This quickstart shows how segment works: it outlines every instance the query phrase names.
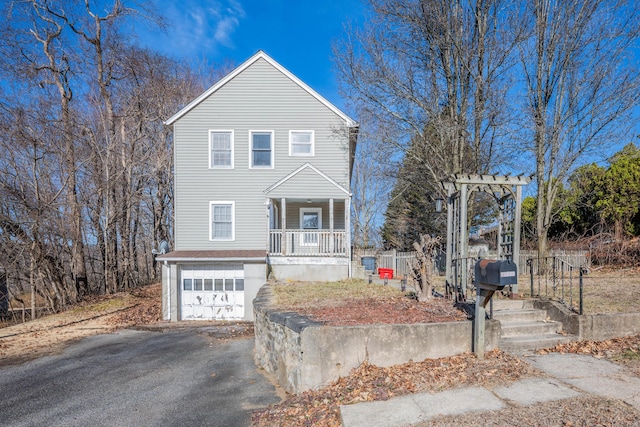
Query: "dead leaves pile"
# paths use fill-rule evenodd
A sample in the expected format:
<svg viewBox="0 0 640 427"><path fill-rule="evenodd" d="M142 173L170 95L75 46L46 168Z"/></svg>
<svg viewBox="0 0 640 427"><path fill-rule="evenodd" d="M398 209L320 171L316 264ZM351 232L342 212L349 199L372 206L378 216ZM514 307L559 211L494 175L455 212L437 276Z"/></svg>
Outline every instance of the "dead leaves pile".
<svg viewBox="0 0 640 427"><path fill-rule="evenodd" d="M161 318L161 306L159 302L161 299L161 284L158 283L137 289L131 292L132 300L136 302L130 307L115 314L107 321L111 324L121 327L136 325L146 325L158 322Z"/></svg>
<svg viewBox="0 0 640 427"><path fill-rule="evenodd" d="M472 354L468 353L452 357L414 362L383 368L365 362L351 372L350 376L341 378L323 389L307 392L291 397L276 405L254 412L251 423L255 426L341 426L339 406L367 401L384 400L397 396L421 392L437 392L442 390L471 385L485 385L512 382L534 374L533 368L518 358L497 350L485 353L485 359L479 360Z"/></svg>
<svg viewBox="0 0 640 427"><path fill-rule="evenodd" d="M333 326L365 325L376 324L405 324L459 321L466 320L466 315L461 311L455 308L450 300L438 298L432 299L426 302L421 302L405 297L388 297L380 298L355 299L331 306L325 307L296 307L295 311L317 321Z"/></svg>
<svg viewBox="0 0 640 427"><path fill-rule="evenodd" d="M610 339L603 341L581 341L559 344L554 347L536 351L539 354L547 354L552 352L584 354L591 355L597 358L606 358L626 366L636 375L640 376L640 335Z"/></svg>

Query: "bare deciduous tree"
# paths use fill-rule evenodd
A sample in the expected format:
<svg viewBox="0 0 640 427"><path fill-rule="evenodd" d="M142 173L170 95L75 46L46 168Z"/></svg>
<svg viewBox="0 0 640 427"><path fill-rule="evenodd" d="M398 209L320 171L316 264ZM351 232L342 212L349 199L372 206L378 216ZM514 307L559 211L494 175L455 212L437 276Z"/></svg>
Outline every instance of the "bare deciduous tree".
<svg viewBox="0 0 640 427"><path fill-rule="evenodd" d="M371 129L362 121L361 137L378 141L380 151L385 149L387 162L377 166L391 175L399 170L403 157L420 147L425 152L414 159L423 163L425 188L443 192L438 182L453 173L485 173L499 158L500 150L495 149L503 139L508 111L506 97L510 82L507 73L513 63L513 50L520 37L518 27L512 27L507 12L515 8L514 2L506 0L369 0L371 15L363 29L347 27L347 36L342 42L334 45L335 66L343 93L359 109L376 124Z"/></svg>
<svg viewBox="0 0 640 427"><path fill-rule="evenodd" d="M151 13L139 14L141 4L115 0L98 4L91 1L74 2L26 0L1 4L0 11L5 18L0 25L0 51L6 59L0 63L0 147L4 153L0 160L0 261L9 275L12 295L24 302L23 293L34 288L32 309L36 300L54 312L90 293L113 292L157 280L158 270L154 269L151 251L160 241L172 239L172 131L162 123L204 89L203 77L193 72L190 66L129 44L131 39L122 36L121 25L142 16L147 19ZM219 71L208 68L207 79Z"/></svg>
<svg viewBox="0 0 640 427"><path fill-rule="evenodd" d="M629 115L640 99L640 75L634 53L637 46L640 24L639 5L633 1L530 0L524 3L521 26L530 31L531 38L520 44L521 69L525 80L527 105L525 111L529 126L524 139L533 142L526 145L535 157L535 172L537 187L536 229L539 253L545 255L547 248L547 236L554 212L554 202L561 187L581 159L588 155L601 155L613 144L619 143L630 127Z"/></svg>

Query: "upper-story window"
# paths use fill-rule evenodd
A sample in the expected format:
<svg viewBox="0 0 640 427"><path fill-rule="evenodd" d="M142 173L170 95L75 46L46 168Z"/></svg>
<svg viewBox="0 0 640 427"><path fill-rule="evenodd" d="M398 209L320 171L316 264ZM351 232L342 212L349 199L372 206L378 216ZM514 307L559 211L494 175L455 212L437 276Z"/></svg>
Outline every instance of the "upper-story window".
<svg viewBox="0 0 640 427"><path fill-rule="evenodd" d="M210 154L210 168L233 168L234 162L234 153L233 149L234 143L234 135L232 130L209 130Z"/></svg>
<svg viewBox="0 0 640 427"><path fill-rule="evenodd" d="M235 213L234 211L235 203L230 201L212 201L210 204L210 225L211 223L210 236L211 240L231 241L235 239L234 230L234 221Z"/></svg>
<svg viewBox="0 0 640 427"><path fill-rule="evenodd" d="M274 131L250 131L250 146L251 150L250 159L250 168L274 168Z"/></svg>
<svg viewBox="0 0 640 427"><path fill-rule="evenodd" d="M289 156L314 156L314 131L292 130L289 133Z"/></svg>

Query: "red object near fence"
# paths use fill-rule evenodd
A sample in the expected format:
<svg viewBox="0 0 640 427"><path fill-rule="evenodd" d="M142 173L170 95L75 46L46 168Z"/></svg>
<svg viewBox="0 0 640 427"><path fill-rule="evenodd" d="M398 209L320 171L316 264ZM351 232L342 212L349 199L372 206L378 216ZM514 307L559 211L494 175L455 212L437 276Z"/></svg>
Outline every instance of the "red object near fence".
<svg viewBox="0 0 640 427"><path fill-rule="evenodd" d="M378 268L378 272L380 279L393 279L394 270L393 269L385 268Z"/></svg>

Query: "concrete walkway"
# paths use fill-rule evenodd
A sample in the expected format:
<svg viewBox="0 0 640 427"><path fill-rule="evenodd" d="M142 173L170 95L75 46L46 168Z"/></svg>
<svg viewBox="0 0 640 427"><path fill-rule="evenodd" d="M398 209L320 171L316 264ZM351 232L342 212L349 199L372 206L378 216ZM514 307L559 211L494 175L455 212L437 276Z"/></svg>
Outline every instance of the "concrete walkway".
<svg viewBox="0 0 640 427"><path fill-rule="evenodd" d="M446 415L460 415L464 413L493 411L507 408L509 402L522 406L529 406L548 401L567 399L587 394L622 400L640 411L640 378L628 374L619 366L609 361L586 355L553 353L545 355L524 357L532 366L548 374L553 378L528 378L503 387L498 387L491 390L481 387L469 387L449 390L434 394L422 393L398 397L385 401L369 402L340 406L343 427L368 427L374 425L380 427L388 427L409 425Z"/></svg>

